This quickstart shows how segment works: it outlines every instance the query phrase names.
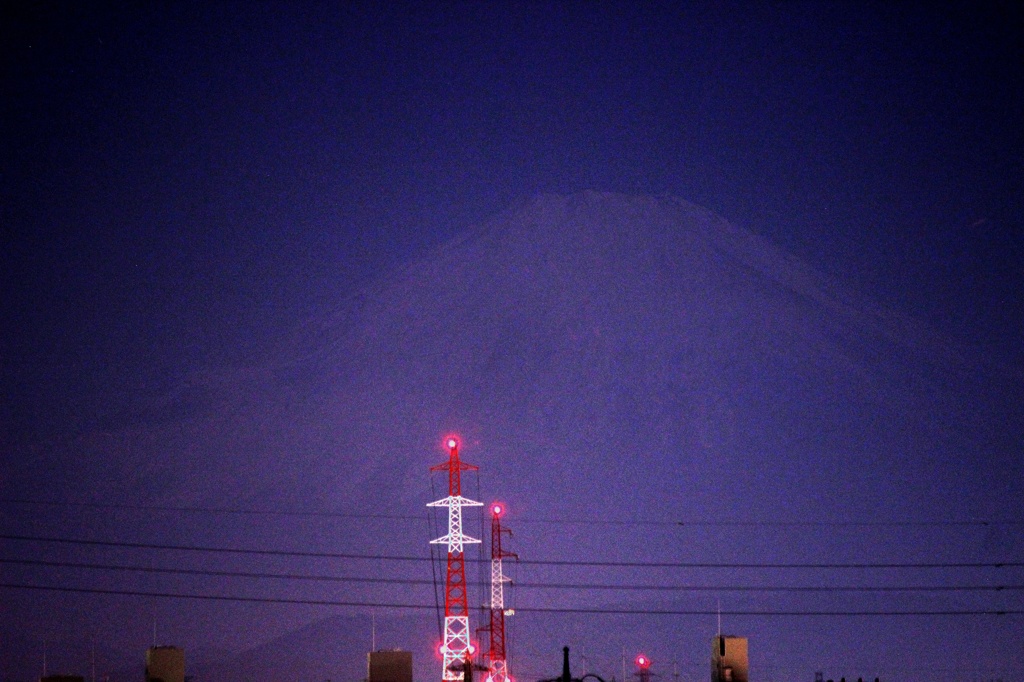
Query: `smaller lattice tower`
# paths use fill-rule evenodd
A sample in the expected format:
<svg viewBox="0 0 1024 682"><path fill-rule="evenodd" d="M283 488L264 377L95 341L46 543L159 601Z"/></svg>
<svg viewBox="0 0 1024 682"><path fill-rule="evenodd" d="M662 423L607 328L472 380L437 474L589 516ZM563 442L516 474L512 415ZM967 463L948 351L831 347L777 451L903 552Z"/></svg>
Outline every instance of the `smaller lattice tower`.
<svg viewBox="0 0 1024 682"><path fill-rule="evenodd" d="M502 534L511 535L511 531L501 526L501 519L506 509L501 503L493 503L490 510L492 515L491 550L491 589L489 630L490 634L490 647L487 655L490 671L487 682L511 682L506 655L505 616L514 614L512 610L506 610L504 603L504 584L511 581L503 574L502 559L508 557L517 557L512 553L504 551L502 547Z"/></svg>
<svg viewBox="0 0 1024 682"><path fill-rule="evenodd" d="M462 533L462 507L484 505L461 496L461 472L466 471L476 471L478 467L459 461L458 442L455 438L448 438L446 444L449 449L449 459L444 463L431 467L431 471L447 471L449 475L449 497L429 503L428 507L448 507L448 534L430 543L447 545L447 567L445 597L445 617L444 638L440 651L443 657L442 682L460 681L464 679L464 670L459 667L469 664L473 651L470 641L469 615L467 599L464 558L464 545L481 542Z"/></svg>

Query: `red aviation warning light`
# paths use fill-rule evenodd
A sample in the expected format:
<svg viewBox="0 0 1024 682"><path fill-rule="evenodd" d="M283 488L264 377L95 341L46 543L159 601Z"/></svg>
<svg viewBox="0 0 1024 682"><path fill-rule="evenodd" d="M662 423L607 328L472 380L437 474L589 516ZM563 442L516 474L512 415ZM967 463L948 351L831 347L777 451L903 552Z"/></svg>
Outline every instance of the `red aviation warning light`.
<svg viewBox="0 0 1024 682"><path fill-rule="evenodd" d="M504 507L500 503L496 503L492 505L491 510L494 517L500 517L504 512Z"/></svg>
<svg viewBox="0 0 1024 682"><path fill-rule="evenodd" d="M651 659L642 653L637 655L634 661L638 669L636 676L639 682L650 682L651 673L649 669L651 665Z"/></svg>
<svg viewBox="0 0 1024 682"><path fill-rule="evenodd" d="M446 442L446 444L449 450L456 449L458 445L458 441L453 437L449 437Z"/></svg>

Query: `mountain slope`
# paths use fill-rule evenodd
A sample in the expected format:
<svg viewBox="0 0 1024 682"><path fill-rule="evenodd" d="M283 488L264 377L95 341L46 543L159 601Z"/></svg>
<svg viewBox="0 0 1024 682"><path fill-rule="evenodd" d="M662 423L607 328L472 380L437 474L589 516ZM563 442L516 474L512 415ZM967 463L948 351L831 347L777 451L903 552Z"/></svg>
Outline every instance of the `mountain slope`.
<svg viewBox="0 0 1024 682"><path fill-rule="evenodd" d="M431 481L427 469L445 458L440 438L451 431L461 434L464 458L482 469L466 479L466 495L508 502L516 552L525 559L782 562L1006 560L1024 550L1014 532L928 525L935 520L1014 519L1024 505L1019 444L1024 438L1021 369L1000 367L943 338L899 311L885 310L761 239L679 199L586 193L527 201L423 257L382 275L324 317L307 321L280 348L245 370L209 370L123 419L110 421L15 468L8 481L15 492L50 487L56 497L144 500L158 504L338 512L335 517L201 517L185 522L81 518L63 529L89 536L148 537L221 545L425 556L443 520L426 523L425 503L443 495L443 481ZM269 583L257 589L166 580L158 587L345 601L433 604L430 587ZM785 656L802 646L800 636L828 648L825 636L767 619L734 620L753 636L772 640ZM604 592L525 590L520 606L574 607L622 603L623 596ZM524 580L633 583L647 578L628 572L523 566ZM554 640L591 631L565 614L546 621L536 615L517 619L541 656L541 628ZM282 570L367 575L365 563L295 560ZM883 643L889 623L881 618L856 626L873 655L899 666ZM699 584L750 582L751 575L682 571L658 579ZM1017 595L965 594L954 603L975 609L1014 610ZM875 607L878 601L848 595L798 601L802 609ZM928 622L938 656L957 650L957 621ZM372 575L430 579L426 564L393 566L380 563ZM758 575L769 584L829 580L818 573ZM200 622L216 622L234 607L199 603ZM771 610L783 601L761 594L742 599L752 609ZM715 595L705 591L686 603L710 613ZM846 527L846 521L903 523L907 526ZM264 642L285 626L254 629ZM418 622L429 630L433 612L418 611ZM483 523L471 516L466 526L483 535ZM876 579L889 586L902 580L888 573Z"/></svg>

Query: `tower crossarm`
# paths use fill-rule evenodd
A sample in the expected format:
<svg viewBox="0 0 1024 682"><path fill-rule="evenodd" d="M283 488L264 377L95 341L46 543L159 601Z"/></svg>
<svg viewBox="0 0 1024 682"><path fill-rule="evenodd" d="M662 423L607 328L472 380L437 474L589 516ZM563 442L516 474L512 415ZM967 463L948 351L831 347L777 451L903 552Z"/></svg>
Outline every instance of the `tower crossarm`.
<svg viewBox="0 0 1024 682"><path fill-rule="evenodd" d="M450 496L427 504L428 507L452 507L456 506L460 507L465 506L484 506L481 502L474 501L459 495L455 496Z"/></svg>
<svg viewBox="0 0 1024 682"><path fill-rule="evenodd" d="M430 544L442 544L447 545L449 553L463 553L465 544L477 544L482 541L463 534L462 529L462 507L469 507L482 506L482 503L474 501L460 495L447 497L428 504L427 507L448 507L449 511L448 518L448 533L444 536L431 541Z"/></svg>
<svg viewBox="0 0 1024 682"><path fill-rule="evenodd" d="M449 438L447 442L450 453L449 459L442 463L431 467L429 471L448 471L449 475L449 494L452 496L461 496L461 473L464 471L478 471L479 467L462 462L459 458L458 449L458 442L453 438Z"/></svg>

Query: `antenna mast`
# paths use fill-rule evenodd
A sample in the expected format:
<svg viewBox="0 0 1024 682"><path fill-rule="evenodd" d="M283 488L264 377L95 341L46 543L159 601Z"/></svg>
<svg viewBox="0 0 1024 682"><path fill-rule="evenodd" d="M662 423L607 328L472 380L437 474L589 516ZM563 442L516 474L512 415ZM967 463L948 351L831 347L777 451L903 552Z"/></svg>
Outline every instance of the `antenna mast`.
<svg viewBox="0 0 1024 682"><path fill-rule="evenodd" d="M449 437L446 442L450 455L447 462L431 467L430 471L449 471L449 497L429 503L427 507L448 507L448 534L429 543L447 545L447 570L445 596L445 624L444 639L440 651L443 657L442 682L463 680L465 672L459 668L473 653L470 642L469 615L467 599L464 560L464 545L481 542L462 533L462 507L483 505L461 496L461 472L466 471L476 471L478 467L460 461L458 453L458 440Z"/></svg>
<svg viewBox="0 0 1024 682"><path fill-rule="evenodd" d="M507 665L505 639L505 614L503 592L504 583L511 582L503 573L502 562L503 557L516 557L515 554L503 551L501 543L502 532L511 535L511 530L501 528L500 518L506 510L503 505L496 503L491 505L492 521L491 546L491 590L490 613L490 649L488 653L491 673L487 682L511 682ZM515 613L509 610L508 615Z"/></svg>

